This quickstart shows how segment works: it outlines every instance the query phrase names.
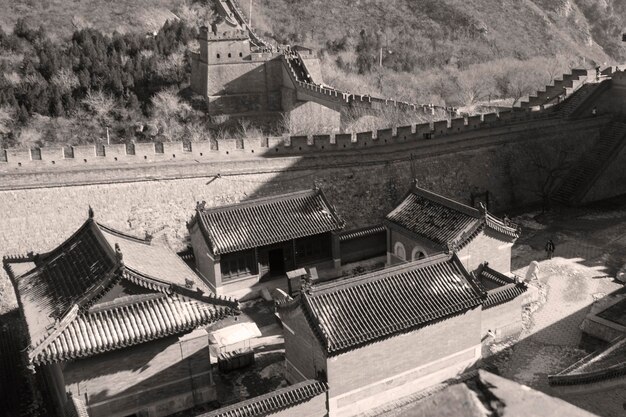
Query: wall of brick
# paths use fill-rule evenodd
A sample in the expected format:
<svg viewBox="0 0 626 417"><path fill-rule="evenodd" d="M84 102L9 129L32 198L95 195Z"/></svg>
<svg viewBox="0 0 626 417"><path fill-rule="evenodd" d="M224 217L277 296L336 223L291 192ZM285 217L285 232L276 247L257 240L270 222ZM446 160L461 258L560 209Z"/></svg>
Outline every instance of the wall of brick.
<svg viewBox="0 0 626 417"><path fill-rule="evenodd" d="M582 202L590 202L612 197L626 193L626 182L623 177L626 164L626 146L622 146L622 147L612 160L600 175L591 189L584 198ZM626 96L626 89L624 93Z"/></svg>
<svg viewBox="0 0 626 417"><path fill-rule="evenodd" d="M416 330L408 333L395 336L331 358L328 362L329 395L332 398L377 382L381 380L393 377L441 358L472 347L480 343L481 314L480 307L468 312Z"/></svg>
<svg viewBox="0 0 626 417"><path fill-rule="evenodd" d="M496 335L496 341L519 333L522 329L522 297L520 296L510 301L490 308L482 311L481 337L485 336L489 330Z"/></svg>
<svg viewBox="0 0 626 417"><path fill-rule="evenodd" d="M425 239L418 239L415 237L404 234L396 230L391 230L391 238L390 251L393 255L395 247L398 242L404 246L406 255L406 260L411 262L413 251L416 249L424 253L428 256L441 252L443 250Z"/></svg>
<svg viewBox="0 0 626 417"><path fill-rule="evenodd" d="M328 362L329 400L331 415L348 416L384 404L391 398L399 398L449 378L479 358L481 309L477 308L466 313L405 334L395 336L331 358Z"/></svg>
<svg viewBox="0 0 626 417"><path fill-rule="evenodd" d="M417 178L421 186L462 202L470 203L470 193L489 191L495 211L539 200L535 190L520 186L514 178L523 178L524 184L533 181L536 172L526 169L524 149L537 141L564 143L571 147L572 157L578 157L583 145L595 140L596 127L582 140L558 133L551 137L546 131L540 139L524 136L491 136L473 141L457 141L453 138L435 143L425 142L423 147L395 146L383 152L352 151L323 153L308 157L293 155L274 158L253 155L247 150L218 151L222 157L216 160L203 156L194 143L194 159L181 161L152 161L103 165L40 165L18 166L0 165L2 180L0 184L0 256L30 251L43 252L53 248L71 235L86 219L89 204L94 208L97 220L119 230L143 235L149 231L157 240L175 249L183 249L189 241L186 224L194 212L196 201L206 200L208 207L320 186L347 222L347 228L357 228L381 222L385 215L397 204L408 189L413 178ZM11 292L5 279L0 291ZM510 163L514 157L518 165Z"/></svg>
<svg viewBox="0 0 626 417"><path fill-rule="evenodd" d="M165 416L201 403L204 399L210 401L215 399L215 392L210 372L210 365L208 347L208 338L205 332L204 336L180 340L176 337L171 337L66 363L63 370L67 392L85 399L91 417L110 417L125 416L143 410L149 411L151 417Z"/></svg>
<svg viewBox="0 0 626 417"><path fill-rule="evenodd" d="M468 271L472 271L485 261L489 262L489 266L499 272L506 274L510 272L511 254L512 243L503 241L501 237L489 229L481 232L467 245L459 251L458 255L465 267Z"/></svg>
<svg viewBox="0 0 626 417"><path fill-rule="evenodd" d="M190 243L192 247L194 255L196 267L206 282L213 291L216 291L216 288L221 285L220 274L220 267L219 262L214 262L206 241L199 228L198 223L194 224L189 233L190 239Z"/></svg>
<svg viewBox="0 0 626 417"><path fill-rule="evenodd" d="M285 354L286 362L285 378L291 383L295 383L309 379L316 379L319 372L327 373L327 367L326 358L319 341L312 332L305 317L300 308L286 311L280 310L280 318L284 325Z"/></svg>
<svg viewBox="0 0 626 417"><path fill-rule="evenodd" d="M334 131L339 132L341 125L341 114L340 112L311 101L297 101L295 90L285 87L281 89L282 99L282 105L283 109L286 113L289 129L293 132L300 132L311 133L319 131ZM298 146L297 150L303 150ZM305 148L309 148L308 144Z"/></svg>

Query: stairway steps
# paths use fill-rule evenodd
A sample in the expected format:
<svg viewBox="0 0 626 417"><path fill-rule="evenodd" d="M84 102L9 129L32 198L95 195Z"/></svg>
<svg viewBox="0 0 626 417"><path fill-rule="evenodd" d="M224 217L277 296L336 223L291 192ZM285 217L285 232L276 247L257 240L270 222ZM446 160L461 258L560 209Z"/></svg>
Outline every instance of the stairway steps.
<svg viewBox="0 0 626 417"><path fill-rule="evenodd" d="M626 126L621 123L611 123L602 133L598 141L592 149L581 157L578 164L567 174L559 187L553 192L553 198L558 201L565 203L572 203L575 197L583 195L589 188L595 180L600 172L607 164L613 154L626 134ZM561 111L567 107L568 106L564 106Z"/></svg>

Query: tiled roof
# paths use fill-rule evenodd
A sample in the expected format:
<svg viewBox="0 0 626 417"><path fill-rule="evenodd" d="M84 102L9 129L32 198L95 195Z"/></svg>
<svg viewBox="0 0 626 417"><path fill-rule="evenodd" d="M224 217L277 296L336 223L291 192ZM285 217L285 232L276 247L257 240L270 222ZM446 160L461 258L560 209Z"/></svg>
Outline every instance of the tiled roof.
<svg viewBox="0 0 626 417"><path fill-rule="evenodd" d="M443 254L364 275L315 285L300 295L302 308L309 319L310 324L328 353L334 354L442 319L479 306L482 301L483 293L464 268L456 256Z"/></svg>
<svg viewBox="0 0 626 417"><path fill-rule="evenodd" d="M197 417L259 417L269 415L307 401L317 396L326 392L328 388L325 383L314 380L307 380L291 386L287 387L247 400L204 414Z"/></svg>
<svg viewBox="0 0 626 417"><path fill-rule="evenodd" d="M112 249L107 245L94 222L88 221L66 241L50 252L33 257L33 269L20 275L16 283L16 289L33 345L38 343L48 334L48 329L64 317L71 307L77 304L87 304L105 288L113 284L121 267ZM11 269L11 262L5 260L5 266Z"/></svg>
<svg viewBox="0 0 626 417"><path fill-rule="evenodd" d="M198 209L193 222L198 222L201 230L214 254L223 254L285 241L297 238L338 230L344 227L344 221L338 216L333 207L329 204L321 190L315 189L278 196L252 200L238 204L204 209Z"/></svg>
<svg viewBox="0 0 626 417"><path fill-rule="evenodd" d="M201 325L213 322L228 314L230 310L226 307L213 305L208 302L190 298L174 293L170 295L156 293L147 295L119 298L105 306L97 305L84 312L74 310L64 323L41 344L34 349L31 354L33 362L38 363L54 362L88 356L141 343L194 329Z"/></svg>
<svg viewBox="0 0 626 417"><path fill-rule="evenodd" d="M513 279L490 268L484 264L479 267L477 272L477 276L480 284L487 293L487 297L483 304L483 309L487 309L514 299L527 291L527 286L523 283L518 283Z"/></svg>
<svg viewBox="0 0 626 417"><path fill-rule="evenodd" d="M109 245L114 248L117 243L123 255L123 261L125 266L147 277L150 277L153 281L157 281L184 286L190 281L201 287L205 292L210 290L207 288L202 288L203 283L198 277L176 253L166 247L153 244L149 241L124 234L114 230L99 223L98 226Z"/></svg>
<svg viewBox="0 0 626 417"><path fill-rule="evenodd" d="M4 265L13 283L28 330L30 342L28 353L31 363L36 364L92 355L104 351L120 348L192 329L201 325L208 324L237 309L236 301L217 298L207 291L197 276L172 252L100 225L90 218L74 235L51 252L39 255L31 255L28 259L4 258Z"/></svg>
<svg viewBox="0 0 626 417"><path fill-rule="evenodd" d="M341 241L346 241L358 238L360 238L384 232L387 229L382 225L378 225L374 226L371 226L358 229L352 230L347 231L340 234L339 239Z"/></svg>
<svg viewBox="0 0 626 417"><path fill-rule="evenodd" d="M448 244L454 244L458 246L462 246L472 239L485 226L500 233L514 238L518 237L518 231L516 226L510 223L506 224L490 214L446 198L434 193L414 186L400 204L386 216L386 221L399 226L409 231L427 239L437 244L444 250Z"/></svg>

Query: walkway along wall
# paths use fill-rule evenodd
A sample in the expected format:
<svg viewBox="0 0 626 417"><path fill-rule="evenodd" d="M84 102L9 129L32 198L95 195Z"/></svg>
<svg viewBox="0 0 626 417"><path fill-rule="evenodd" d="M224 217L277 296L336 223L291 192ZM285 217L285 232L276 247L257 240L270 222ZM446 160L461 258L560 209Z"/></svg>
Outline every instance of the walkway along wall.
<svg viewBox="0 0 626 417"><path fill-rule="evenodd" d="M19 166L10 162L0 164L0 256L31 251L43 252L58 244L80 225L90 204L94 209L99 222L141 235L147 232L176 249L185 246L188 238L185 223L192 215L196 201L204 200L211 206L320 186L347 222L348 229L379 223L404 194L414 177L426 188L469 204L471 194L489 191L491 209L496 211L540 200L540 195L531 185L542 182L529 148L538 150L549 162L551 153L566 151L569 158L576 160L596 139L604 119L596 118L588 121L575 121L565 125L557 121L481 130L483 132L462 133L432 140L400 141L401 135L391 136L392 132L379 132L378 141L397 142L386 146L358 146L362 137L358 135L356 144L341 134L335 137L339 151L317 148L291 137L291 146L273 145L266 148L266 155L248 153L245 149L222 150L203 158L195 145L192 157L180 161L178 156L159 162L159 155L137 153L123 161L96 162L96 155L65 164L26 160ZM296 145L306 151L295 151ZM280 157L268 156L276 152Z"/></svg>

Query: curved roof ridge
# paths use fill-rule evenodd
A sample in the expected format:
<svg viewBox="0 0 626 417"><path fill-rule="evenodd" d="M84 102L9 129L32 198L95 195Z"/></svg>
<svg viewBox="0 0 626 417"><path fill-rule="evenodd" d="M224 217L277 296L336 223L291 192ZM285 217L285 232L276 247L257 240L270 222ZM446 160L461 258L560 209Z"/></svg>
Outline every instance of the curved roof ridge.
<svg viewBox="0 0 626 417"><path fill-rule="evenodd" d="M162 292L167 292L174 284L151 276L145 273L139 271L127 265L124 265L124 270L129 274L124 274L123 277L128 280L134 283L149 289L156 290ZM132 278L127 276L132 274Z"/></svg>
<svg viewBox="0 0 626 417"><path fill-rule="evenodd" d="M202 202L196 210L196 221L187 224L189 228L197 224L212 253L220 255L249 249L270 244L341 230L345 225L345 221L336 213L336 209L329 203L321 189L313 189L243 202L231 205L212 208L203 208Z"/></svg>
<svg viewBox="0 0 626 417"><path fill-rule="evenodd" d="M507 235L518 238L520 234L520 230L519 225L509 222L507 223L501 219L486 211L485 214L485 222L488 227L494 230Z"/></svg>
<svg viewBox="0 0 626 417"><path fill-rule="evenodd" d="M244 208L250 205L255 205L261 203L278 201L282 201L302 195L317 195L322 190L313 188L311 189L301 190L283 194L261 197L253 199L211 207L205 207L201 209L196 209L198 212L203 213L227 211L233 209L237 209Z"/></svg>
<svg viewBox="0 0 626 417"><path fill-rule="evenodd" d="M366 283L380 279L384 279L396 275L406 272L426 267L435 264L449 261L453 258L454 254L442 252L443 253L434 254L421 259L396 265L390 267L364 274L317 283L313 284L309 295L316 295L344 288L357 286Z"/></svg>
<svg viewBox="0 0 626 417"><path fill-rule="evenodd" d="M63 318L56 323L54 327L35 344L31 343L28 350L28 354L29 360L33 361L49 344L53 342L55 338L63 332L79 314L79 308L77 304L74 304L66 313Z"/></svg>
<svg viewBox="0 0 626 417"><path fill-rule="evenodd" d="M118 237L119 237L148 245L152 244L149 239L143 238L123 232L105 225L99 222L95 222L98 228L104 229L107 232Z"/></svg>
<svg viewBox="0 0 626 417"><path fill-rule="evenodd" d="M299 404L324 393L329 389L326 383L316 380L306 380L301 382L255 397L203 414L197 417L248 417L265 416L293 406Z"/></svg>
<svg viewBox="0 0 626 417"><path fill-rule="evenodd" d="M159 297L142 297L131 302L112 305L108 308L89 311L72 310L73 315L68 315L66 322L47 337L46 342L29 354L30 363L39 364L91 356L99 353L139 344L171 335L179 334L216 321L232 313L227 307L216 306L208 302L194 299L181 294L163 294ZM126 331L119 333L113 330L113 326L126 326ZM123 318L130 314L137 319L132 324ZM82 334L81 338L77 338L76 334ZM108 334L116 334L112 339ZM179 315L177 311L185 312Z"/></svg>
<svg viewBox="0 0 626 417"><path fill-rule="evenodd" d="M449 208L463 213L469 216L477 218L481 218L481 212L477 209L462 203L429 190L427 190L416 185L414 185L410 192L436 202Z"/></svg>

